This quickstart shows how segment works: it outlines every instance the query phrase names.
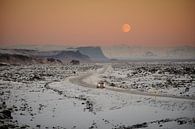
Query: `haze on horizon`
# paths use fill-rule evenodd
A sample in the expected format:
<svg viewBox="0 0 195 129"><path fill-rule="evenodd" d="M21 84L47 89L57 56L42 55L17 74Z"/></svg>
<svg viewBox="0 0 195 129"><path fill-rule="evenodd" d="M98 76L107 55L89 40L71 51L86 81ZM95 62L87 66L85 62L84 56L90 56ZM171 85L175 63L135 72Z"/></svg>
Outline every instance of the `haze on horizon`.
<svg viewBox="0 0 195 129"><path fill-rule="evenodd" d="M66 0L41 0L37 1L31 0L0 0L0 45L15 45L22 44L29 45L33 44L44 45L50 44L51 45L89 45L93 46L102 45L115 45L124 44L129 45L156 46L171 45L175 46L182 45L186 45L195 46L195 0L125 0L82 0L78 1ZM131 26L130 32L125 33L121 30L122 26L127 23Z"/></svg>

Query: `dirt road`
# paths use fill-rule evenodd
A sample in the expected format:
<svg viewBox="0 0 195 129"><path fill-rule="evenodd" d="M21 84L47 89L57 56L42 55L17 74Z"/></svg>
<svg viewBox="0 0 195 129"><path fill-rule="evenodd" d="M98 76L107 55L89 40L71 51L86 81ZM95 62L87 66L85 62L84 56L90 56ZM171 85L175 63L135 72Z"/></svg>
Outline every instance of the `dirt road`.
<svg viewBox="0 0 195 129"><path fill-rule="evenodd" d="M142 95L147 96L162 97L174 98L178 99L193 100L195 101L195 97L180 96L166 95L152 93L142 92L132 89L131 91L131 89L127 89L117 88L106 86L108 87L105 87L106 90L110 90L112 91L125 93L129 94ZM103 69L99 71L95 71L87 73L83 75L77 77L71 78L69 80L71 83L79 85L85 87L92 88L96 88L96 85L89 83L88 83L84 81L83 80L92 76L95 76L105 73L106 70L110 67L112 66L110 65L106 65L102 68Z"/></svg>

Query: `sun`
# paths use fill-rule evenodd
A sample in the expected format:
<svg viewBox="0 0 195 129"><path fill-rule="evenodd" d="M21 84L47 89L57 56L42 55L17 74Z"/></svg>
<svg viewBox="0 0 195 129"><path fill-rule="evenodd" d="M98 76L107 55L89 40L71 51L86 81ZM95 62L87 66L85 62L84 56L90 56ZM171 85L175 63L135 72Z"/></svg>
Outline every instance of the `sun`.
<svg viewBox="0 0 195 129"><path fill-rule="evenodd" d="M122 31L126 33L130 31L131 30L131 26L128 24L123 24L122 29Z"/></svg>

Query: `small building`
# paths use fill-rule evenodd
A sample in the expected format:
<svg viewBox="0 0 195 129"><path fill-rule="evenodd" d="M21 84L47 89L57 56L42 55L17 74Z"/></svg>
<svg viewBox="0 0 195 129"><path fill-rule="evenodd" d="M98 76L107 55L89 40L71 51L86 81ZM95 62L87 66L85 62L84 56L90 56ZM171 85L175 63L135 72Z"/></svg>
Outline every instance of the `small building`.
<svg viewBox="0 0 195 129"><path fill-rule="evenodd" d="M99 83L98 81L97 88L105 88L105 82L104 81L100 81Z"/></svg>

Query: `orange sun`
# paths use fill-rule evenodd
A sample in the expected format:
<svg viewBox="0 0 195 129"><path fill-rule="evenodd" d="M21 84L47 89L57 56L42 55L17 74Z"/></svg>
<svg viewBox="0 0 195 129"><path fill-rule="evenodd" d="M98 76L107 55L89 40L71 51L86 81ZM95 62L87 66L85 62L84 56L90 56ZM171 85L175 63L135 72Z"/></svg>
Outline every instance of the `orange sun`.
<svg viewBox="0 0 195 129"><path fill-rule="evenodd" d="M131 26L128 24L123 24L122 29L123 32L129 32L131 30Z"/></svg>

